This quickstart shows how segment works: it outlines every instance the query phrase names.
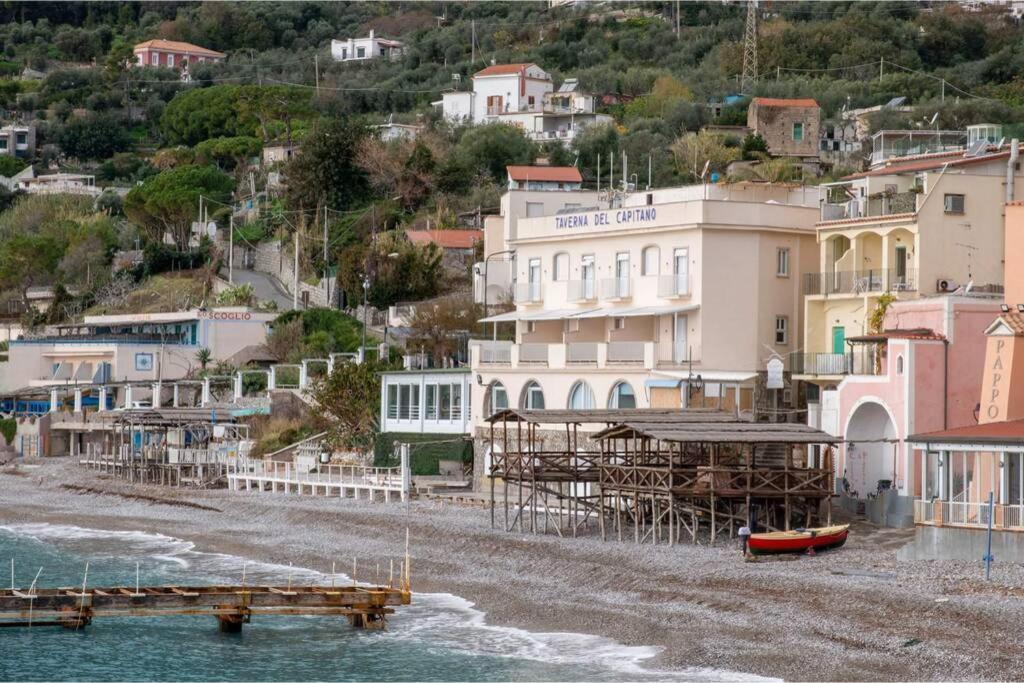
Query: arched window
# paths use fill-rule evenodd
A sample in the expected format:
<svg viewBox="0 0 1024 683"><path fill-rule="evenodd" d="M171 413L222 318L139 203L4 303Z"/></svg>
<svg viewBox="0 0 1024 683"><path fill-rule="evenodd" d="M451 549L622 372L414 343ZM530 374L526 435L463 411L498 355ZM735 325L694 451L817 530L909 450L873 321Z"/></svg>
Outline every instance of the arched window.
<svg viewBox="0 0 1024 683"><path fill-rule="evenodd" d="M612 409L633 409L637 407L636 402L636 397L633 388L628 382L619 381L612 389L609 399L608 407Z"/></svg>
<svg viewBox="0 0 1024 683"><path fill-rule="evenodd" d="M581 380L576 383L572 388L569 395L568 408L578 410L594 409L596 405L594 394L589 384Z"/></svg>
<svg viewBox="0 0 1024 683"><path fill-rule="evenodd" d="M520 403L523 409L545 409L545 404L543 392L539 384L532 380L526 384L523 390Z"/></svg>
<svg viewBox="0 0 1024 683"><path fill-rule="evenodd" d="M553 260L553 278L552 276L553 281L567 281L569 278L569 254L565 252L561 252L554 255Z"/></svg>
<svg viewBox="0 0 1024 683"><path fill-rule="evenodd" d="M897 356L896 361L896 375L904 375L904 359L902 354Z"/></svg>
<svg viewBox="0 0 1024 683"><path fill-rule="evenodd" d="M507 409L509 407L507 391L503 384L499 381L493 381L490 386L488 393L487 406L489 410L489 414L493 414L501 410Z"/></svg>
<svg viewBox="0 0 1024 683"><path fill-rule="evenodd" d="M660 272L660 249L656 246L648 246L643 249L642 254L642 276L649 276L658 275Z"/></svg>

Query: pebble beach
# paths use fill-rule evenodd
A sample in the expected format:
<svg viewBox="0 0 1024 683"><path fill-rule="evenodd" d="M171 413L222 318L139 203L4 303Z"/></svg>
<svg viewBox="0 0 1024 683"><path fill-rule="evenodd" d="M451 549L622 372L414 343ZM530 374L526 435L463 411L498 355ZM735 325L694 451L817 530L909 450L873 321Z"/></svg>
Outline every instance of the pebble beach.
<svg viewBox="0 0 1024 683"><path fill-rule="evenodd" d="M490 623L514 626L534 632L570 632L603 636L623 644L660 648L651 668L683 671L698 667L793 680L1024 680L1024 662L1016 635L1024 608L1024 566L997 562L987 583L980 562L896 561L897 549L913 537L913 530L881 529L855 521L847 546L835 551L783 560L744 561L737 541L722 541L714 547L686 544L669 547L600 540L596 530L578 539L492 530L487 509L437 501L414 500L407 504L134 485L81 468L65 458L27 461L0 469L0 524L49 523L118 531L159 533L189 541L201 550L324 571L357 563L357 579L371 582L404 552L408 528L414 591L451 593L474 603Z"/></svg>

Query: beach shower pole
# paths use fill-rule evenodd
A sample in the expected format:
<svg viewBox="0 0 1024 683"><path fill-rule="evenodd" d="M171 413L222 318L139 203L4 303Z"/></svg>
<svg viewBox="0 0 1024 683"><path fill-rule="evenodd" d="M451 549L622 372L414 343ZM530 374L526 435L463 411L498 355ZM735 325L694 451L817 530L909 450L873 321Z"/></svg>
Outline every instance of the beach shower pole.
<svg viewBox="0 0 1024 683"><path fill-rule="evenodd" d="M12 593L15 589L15 561L13 557L11 559L11 587Z"/></svg>
<svg viewBox="0 0 1024 683"><path fill-rule="evenodd" d="M987 527L987 549L986 554L983 558L985 562L985 579L990 581L990 570L993 559L992 554L992 538L994 510L994 494L990 490L988 501L988 509L989 511Z"/></svg>

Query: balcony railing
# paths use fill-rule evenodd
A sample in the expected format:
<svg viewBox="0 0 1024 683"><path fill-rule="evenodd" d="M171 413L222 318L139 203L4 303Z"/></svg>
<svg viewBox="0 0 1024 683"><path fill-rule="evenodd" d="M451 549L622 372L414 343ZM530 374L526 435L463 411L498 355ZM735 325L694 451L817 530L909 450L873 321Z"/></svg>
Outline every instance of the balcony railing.
<svg viewBox="0 0 1024 683"><path fill-rule="evenodd" d="M567 300L574 302L593 301L597 299L597 286L595 280L591 279L585 279L581 280L571 280L567 282Z"/></svg>
<svg viewBox="0 0 1024 683"><path fill-rule="evenodd" d="M598 360L598 342L574 342L566 344L566 360L567 364L597 364Z"/></svg>
<svg viewBox="0 0 1024 683"><path fill-rule="evenodd" d="M877 375L885 373L884 356L881 351L886 347L881 343L854 344L854 350L845 353L803 352L794 352L789 355L791 373L805 375Z"/></svg>
<svg viewBox="0 0 1024 683"><path fill-rule="evenodd" d="M816 272L804 274L804 295L855 294L889 291L895 292L906 291L917 291L916 270L908 268L900 271L896 269L877 269L854 271Z"/></svg>
<svg viewBox="0 0 1024 683"><path fill-rule="evenodd" d="M511 354L513 342L509 341L479 341L480 351L480 363L484 365L511 365Z"/></svg>
<svg viewBox="0 0 1024 683"><path fill-rule="evenodd" d="M663 297L672 298L689 296L690 291L688 274L672 274L659 276L658 281L658 296Z"/></svg>
<svg viewBox="0 0 1024 683"><path fill-rule="evenodd" d="M865 218L881 217L915 212L918 193L910 191L874 197L864 198L856 198L840 203L823 203L821 210L821 220L826 221Z"/></svg>
<svg viewBox="0 0 1024 683"><path fill-rule="evenodd" d="M631 279L627 277L623 278L607 278L601 280L601 298L605 300L622 300L629 299L632 294Z"/></svg>
<svg viewBox="0 0 1024 683"><path fill-rule="evenodd" d="M916 524L925 525L974 528L987 529L991 515L993 529L1024 531L1024 505L995 505L990 509L988 502L968 502L937 500L914 500L914 518Z"/></svg>
<svg viewBox="0 0 1024 683"><path fill-rule="evenodd" d="M548 365L549 348L549 344L545 343L523 343L519 345L519 362L522 364L544 366Z"/></svg>
<svg viewBox="0 0 1024 683"><path fill-rule="evenodd" d="M645 342L631 341L620 341L616 342L609 342L607 349L607 362L610 364L623 364L627 365L638 364L643 364L645 357Z"/></svg>
<svg viewBox="0 0 1024 683"><path fill-rule="evenodd" d="M516 283L515 288L515 303L520 304L540 303L542 300L542 284L538 281L533 282L524 282Z"/></svg>
<svg viewBox="0 0 1024 683"><path fill-rule="evenodd" d="M657 361L660 366L683 366L699 362L701 357L700 346L691 342L672 342L668 343L658 344L657 353Z"/></svg>

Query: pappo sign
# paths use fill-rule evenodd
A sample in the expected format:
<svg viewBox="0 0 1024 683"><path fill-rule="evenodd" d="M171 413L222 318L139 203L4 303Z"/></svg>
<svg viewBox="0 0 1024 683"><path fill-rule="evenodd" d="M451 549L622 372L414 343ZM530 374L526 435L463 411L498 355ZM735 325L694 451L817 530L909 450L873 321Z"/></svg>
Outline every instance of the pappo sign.
<svg viewBox="0 0 1024 683"><path fill-rule="evenodd" d="M605 211L588 214L567 215L555 217L555 229L567 229L621 225L628 225L649 223L655 221L657 216L655 207L621 209L613 211Z"/></svg>
<svg viewBox="0 0 1024 683"><path fill-rule="evenodd" d="M215 311L202 311L198 314L201 319L218 320L247 321L252 320L252 314L249 312L237 312Z"/></svg>

